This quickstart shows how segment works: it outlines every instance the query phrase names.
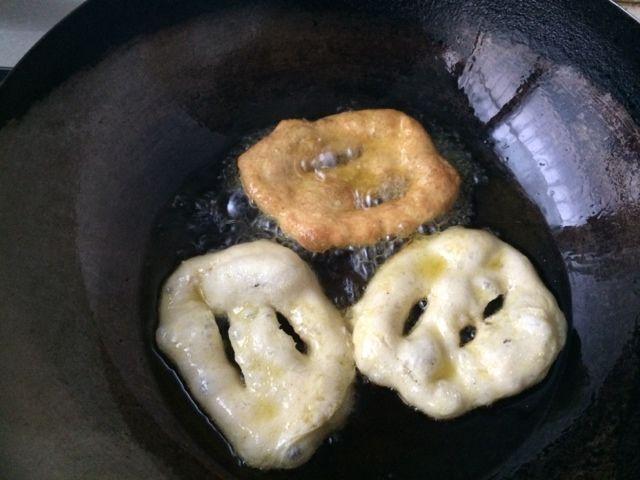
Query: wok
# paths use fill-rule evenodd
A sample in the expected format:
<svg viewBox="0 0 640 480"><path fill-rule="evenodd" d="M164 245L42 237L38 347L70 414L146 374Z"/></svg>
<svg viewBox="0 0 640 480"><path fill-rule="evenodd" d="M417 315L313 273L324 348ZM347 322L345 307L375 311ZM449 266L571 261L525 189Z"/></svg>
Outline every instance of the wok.
<svg viewBox="0 0 640 480"><path fill-rule="evenodd" d="M446 478L639 478L640 329L640 26L607 1L484 0L291 2L119 1L91 1L76 10L34 47L0 86L0 329L0 477L10 479L167 478L354 478L383 479ZM215 193L219 163L245 135L274 125L280 118L317 118L343 109L392 106L417 116L427 128L449 134L483 169L485 179L475 189L473 225L489 228L527 254L557 298L571 325L566 347L545 382L515 397L449 422L434 422L404 406L394 393L359 381L356 408L344 429L299 470L265 473L240 466L212 425L197 410L152 343L158 287L181 258L216 247L216 232L198 231L204 242L161 221L179 192L205 187Z"/></svg>

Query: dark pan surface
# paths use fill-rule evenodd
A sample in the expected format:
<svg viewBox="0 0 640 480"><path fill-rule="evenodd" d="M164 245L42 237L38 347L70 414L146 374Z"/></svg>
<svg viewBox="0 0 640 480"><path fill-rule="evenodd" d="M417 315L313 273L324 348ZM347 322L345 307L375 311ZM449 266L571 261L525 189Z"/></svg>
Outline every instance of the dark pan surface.
<svg viewBox="0 0 640 480"><path fill-rule="evenodd" d="M389 12L383 2L323 3L90 2L70 17L23 61L0 89L0 270L2 347L0 362L0 476L8 478L232 478L637 478L640 468L635 452L639 433L640 273L640 28L607 3L585 2L579 10L572 2L400 2ZM393 107L405 110L456 144L479 165L486 179L474 189L472 225L491 228L530 256L572 323L568 345L546 381L528 392L452 422L433 422L403 406L393 393L361 383L356 410L345 428L302 469L286 473L262 473L239 466L210 424L195 409L151 345L158 286L180 259L219 246L223 237L185 228L190 213L174 208L177 193L192 201L220 194L216 178L223 158L248 134L288 117L319 117L345 108ZM620 25L614 35L606 25Z"/></svg>

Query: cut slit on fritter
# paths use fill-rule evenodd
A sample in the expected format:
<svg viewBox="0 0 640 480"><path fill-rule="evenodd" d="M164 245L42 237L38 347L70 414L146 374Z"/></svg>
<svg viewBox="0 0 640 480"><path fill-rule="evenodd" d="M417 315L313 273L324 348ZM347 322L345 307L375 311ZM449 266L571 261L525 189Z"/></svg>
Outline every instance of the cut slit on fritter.
<svg viewBox="0 0 640 480"><path fill-rule="evenodd" d="M274 131L238 158L241 181L246 193L262 211L276 220L284 232L310 251L321 251L353 245L370 245L388 236L403 237L409 235L420 225L441 215L451 208L458 194L460 179L454 168L440 156L428 135L416 120L396 110L364 110L340 113L312 122L304 120L287 120L280 122Z"/></svg>

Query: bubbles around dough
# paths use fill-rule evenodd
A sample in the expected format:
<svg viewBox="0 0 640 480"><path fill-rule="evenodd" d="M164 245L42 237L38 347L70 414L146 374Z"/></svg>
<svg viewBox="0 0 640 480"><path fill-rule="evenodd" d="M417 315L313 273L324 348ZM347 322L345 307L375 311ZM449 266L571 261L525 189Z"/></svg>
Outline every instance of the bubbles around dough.
<svg viewBox="0 0 640 480"><path fill-rule="evenodd" d="M305 462L329 433L342 425L351 407L355 371L350 336L340 314L324 295L313 272L295 253L266 239L231 247L221 252L204 255L185 261L166 282L161 298L159 326L156 333L157 344L176 366L191 393L244 461L251 466L259 468L293 468ZM222 339L214 315L227 316L229 320L228 335L243 377L226 358ZM306 345L306 353L296 350L294 339L279 328L276 312L283 314Z"/></svg>
<svg viewBox="0 0 640 480"><path fill-rule="evenodd" d="M395 389L406 403L437 419L454 418L475 407L489 404L501 398L516 394L543 379L565 342L567 328L565 319L553 296L545 287L526 257L488 232L455 227L436 235L418 238L388 260L374 276L363 297L351 310L356 363L359 369L375 383ZM403 336L403 327L412 307L426 297L428 305L411 331ZM487 304L497 304L497 298L502 298L503 307L488 317Z"/></svg>
<svg viewBox="0 0 640 480"><path fill-rule="evenodd" d="M339 113L312 122L304 120L286 120L279 123L275 130L240 156L238 162L242 184L246 193L264 213L276 219L283 232L310 251L319 252L335 247L371 245L388 236L405 237L413 233L419 225L434 219L449 210L458 196L460 181L458 173L439 153L420 123L400 111L389 109L373 109Z"/></svg>

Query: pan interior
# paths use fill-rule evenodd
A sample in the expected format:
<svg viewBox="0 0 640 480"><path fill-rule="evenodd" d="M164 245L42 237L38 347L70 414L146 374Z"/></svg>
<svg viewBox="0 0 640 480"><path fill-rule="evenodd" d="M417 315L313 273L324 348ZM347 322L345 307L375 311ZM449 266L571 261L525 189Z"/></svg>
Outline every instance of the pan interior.
<svg viewBox="0 0 640 480"><path fill-rule="evenodd" d="M420 478L426 475L451 478L479 478L497 469L543 421L562 370L563 356L543 383L520 395L452 421L436 422L404 405L395 393L359 379L356 406L345 427L331 437L307 464L292 472L259 472L240 465L214 426L194 405L175 372L155 347L153 336L157 323L157 301L162 282L183 259L259 238L270 238L292 246L314 267L326 292L341 309L357 299L378 262L362 262L362 255L346 250L311 255L288 241L275 229L275 224L250 206L238 184L235 158L283 118L315 118L345 110L368 108L397 108L419 119L432 135L439 148L464 176L463 196L452 213L426 227L433 230L456 224L490 229L526 253L568 314L568 289L563 264L543 215L488 149L485 129L474 117L463 93L442 59L442 47L427 40L422 33L407 26L400 31L376 21L363 30L363 18L329 17L279 21L277 29L240 47L212 71L192 65L198 75L192 80L209 89L192 96L181 90L184 113L224 140L219 150L203 152L203 163L186 174L184 182L165 199L150 233L143 277L145 322L144 334L158 382L163 390L174 392L166 396L167 406L178 417L195 441L235 478ZM378 256L380 261L399 246L401 242L384 242L364 251L365 258ZM298 46L284 42L288 36L301 35L300 29L307 32ZM182 26L182 36L193 27Z"/></svg>
<svg viewBox="0 0 640 480"><path fill-rule="evenodd" d="M637 93L631 86L638 65L614 52L632 51L631 29L610 40L605 6L601 26L595 0L573 17L566 14L575 1L510 3L478 1L400 2L391 12L387 2L264 2L123 2L119 23L103 21L116 2L89 2L56 38L60 46L82 31L77 55L52 55L45 40L5 82L0 97L21 77L25 85L50 90L53 76L76 72L0 130L0 222L11 227L0 234L0 284L8 301L0 303L4 343L0 352L3 386L0 398L0 471L8 478L294 478L451 479L497 477L539 478L593 471L593 461L603 466L601 478L633 477L637 419L638 337L640 233L640 168ZM423 123L438 145L466 177L464 200L444 223L489 228L530 258L570 321L569 343L544 382L520 395L448 422L435 422L405 406L394 393L359 379L356 405L344 428L325 443L307 465L291 472L259 472L240 465L212 424L202 415L153 343L160 286L181 260L240 241L273 234L273 226L253 227L257 214L236 197L226 168L246 145L284 118L315 118L350 109L385 107L403 110ZM317 272L328 295L342 307L358 297L372 264L361 264L355 274L349 253L328 260L323 256L305 257ZM229 204L243 211L229 223ZM588 456L583 451L589 441L595 446ZM162 12L149 6L164 3Z"/></svg>

